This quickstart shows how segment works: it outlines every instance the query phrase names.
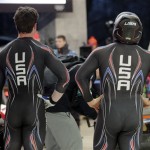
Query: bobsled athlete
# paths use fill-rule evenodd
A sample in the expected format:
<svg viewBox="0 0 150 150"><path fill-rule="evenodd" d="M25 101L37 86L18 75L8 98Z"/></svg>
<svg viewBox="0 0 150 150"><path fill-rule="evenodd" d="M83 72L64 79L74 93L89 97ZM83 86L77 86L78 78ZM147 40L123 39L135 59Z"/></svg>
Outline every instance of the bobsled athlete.
<svg viewBox="0 0 150 150"><path fill-rule="evenodd" d="M25 150L42 150L43 148L45 137L45 109L44 102L36 95L42 93L42 87L44 72L44 68L47 67L55 74L58 79L56 85L55 89L51 96L49 100L53 106L62 96L64 92L69 81L69 75L67 70L63 64L55 57L50 49L46 46L34 40L33 36L36 31L37 22L38 18L38 12L34 8L28 7L19 7L14 15L14 19L16 27L18 31L18 38L13 41L6 46L0 53L0 90L1 92L5 82L7 79L9 90L9 99L7 104L7 108L5 124L5 131L4 135L5 143L5 150L21 150L22 145Z"/></svg>
<svg viewBox="0 0 150 150"><path fill-rule="evenodd" d="M102 90L104 97L102 101L100 106L98 118L95 131L94 140L94 150L115 150L117 143L121 150L139 150L140 146L140 142L142 121L142 110L143 106L141 98L141 94L145 80L150 70L150 54L145 50L138 46L140 40L142 35L142 24L139 18L136 14L129 12L123 12L117 16L114 26L113 35L114 39L114 43L103 47L100 47L93 51L91 55L87 59L76 74L76 80L85 100L89 102L90 100L91 106L94 100L89 90L88 86L90 77L97 68L99 68L102 80Z"/></svg>

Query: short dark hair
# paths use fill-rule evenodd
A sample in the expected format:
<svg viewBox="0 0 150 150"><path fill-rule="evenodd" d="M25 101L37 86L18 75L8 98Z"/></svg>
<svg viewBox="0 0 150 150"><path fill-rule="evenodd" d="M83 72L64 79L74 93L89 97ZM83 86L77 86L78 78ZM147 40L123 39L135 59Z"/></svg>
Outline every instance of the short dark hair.
<svg viewBox="0 0 150 150"><path fill-rule="evenodd" d="M62 39L67 42L66 37L63 35L59 35L55 38Z"/></svg>
<svg viewBox="0 0 150 150"><path fill-rule="evenodd" d="M38 19L39 15L36 9L33 9L35 8L24 6L26 7L20 7L17 9L13 18L17 29L19 33L31 33L34 26Z"/></svg>

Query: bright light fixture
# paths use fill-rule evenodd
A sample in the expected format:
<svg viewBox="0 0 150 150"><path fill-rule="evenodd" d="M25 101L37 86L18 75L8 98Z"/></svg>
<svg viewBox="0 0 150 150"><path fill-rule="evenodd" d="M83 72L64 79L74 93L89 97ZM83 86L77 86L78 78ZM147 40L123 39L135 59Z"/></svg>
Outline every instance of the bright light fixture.
<svg viewBox="0 0 150 150"><path fill-rule="evenodd" d="M66 0L0 0L0 4L66 4Z"/></svg>

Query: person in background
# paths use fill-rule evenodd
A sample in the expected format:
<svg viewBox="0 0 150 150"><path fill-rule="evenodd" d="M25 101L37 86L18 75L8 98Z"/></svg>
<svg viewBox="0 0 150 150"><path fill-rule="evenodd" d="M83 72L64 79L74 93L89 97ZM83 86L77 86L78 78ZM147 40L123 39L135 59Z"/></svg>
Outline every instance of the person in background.
<svg viewBox="0 0 150 150"><path fill-rule="evenodd" d="M149 107L150 105L150 98L147 98L142 95L141 98L143 102L144 107Z"/></svg>
<svg viewBox="0 0 150 150"><path fill-rule="evenodd" d="M82 150L82 141L79 129L77 126L77 119L75 123L76 118L72 115L72 111L84 115L93 119L96 119L98 110L90 107L89 106L79 93L79 90L77 85L75 81L75 75L80 66L83 61L84 60L78 60L73 63L70 63L71 66L66 68L69 70L70 80L69 85L66 90L65 94L57 104L53 107L46 108L47 124L47 129L46 138L45 142L47 150ZM53 90L57 81L57 77L47 68L45 70L44 76L43 89L43 98L49 97L50 93L54 91ZM98 98L96 102L99 105L100 102Z"/></svg>
<svg viewBox="0 0 150 150"><path fill-rule="evenodd" d="M73 57L77 56L76 52L74 51L69 49L68 46L69 48L68 43L66 37L63 35L58 35L56 38L55 43L56 49L54 49L54 53L56 57L57 57L61 60L62 60L68 57ZM72 110L71 113L75 119L77 124L78 124L79 127L80 125L80 121L79 114Z"/></svg>
<svg viewBox="0 0 150 150"><path fill-rule="evenodd" d="M150 72L148 76L146 79L146 86L145 84L146 92L146 97L149 98L150 98Z"/></svg>
<svg viewBox="0 0 150 150"><path fill-rule="evenodd" d="M143 90L143 94L141 95L141 99L142 99L144 107L149 107L150 105L150 73L149 73L146 79L146 84L144 86Z"/></svg>
<svg viewBox="0 0 150 150"><path fill-rule="evenodd" d="M57 57L61 58L59 57L68 56L77 56L77 53L76 55L75 51L69 49L68 46L67 40L65 36L64 35L60 35L56 37L55 46L56 44L56 49L54 49L54 53Z"/></svg>

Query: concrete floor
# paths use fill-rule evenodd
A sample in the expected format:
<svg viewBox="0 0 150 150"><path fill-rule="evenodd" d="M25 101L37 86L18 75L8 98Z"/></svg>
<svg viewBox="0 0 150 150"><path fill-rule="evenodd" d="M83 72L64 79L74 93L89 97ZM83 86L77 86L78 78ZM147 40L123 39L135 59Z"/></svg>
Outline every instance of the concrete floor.
<svg viewBox="0 0 150 150"><path fill-rule="evenodd" d="M85 122L87 121L82 119L81 121L81 125L80 129L81 131L81 135L83 139L83 150L90 150L94 149L92 148L93 144L93 137L94 131L94 127L88 127L87 123ZM91 125L95 124L94 123L94 122L90 120Z"/></svg>

